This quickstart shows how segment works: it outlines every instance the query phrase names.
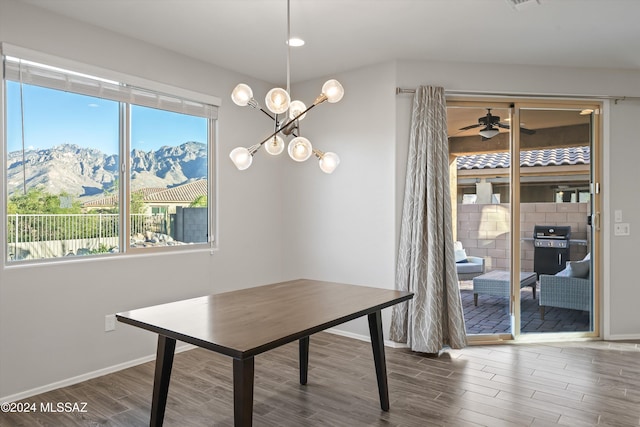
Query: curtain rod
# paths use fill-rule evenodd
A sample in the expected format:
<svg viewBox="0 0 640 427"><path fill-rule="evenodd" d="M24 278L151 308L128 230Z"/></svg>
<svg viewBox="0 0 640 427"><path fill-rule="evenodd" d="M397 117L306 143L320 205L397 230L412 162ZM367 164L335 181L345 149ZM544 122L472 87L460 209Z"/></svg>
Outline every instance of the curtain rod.
<svg viewBox="0 0 640 427"><path fill-rule="evenodd" d="M445 95L455 95L478 96L514 97L541 98L562 98L585 99L595 99L614 100L615 102L627 100L640 101L640 96L620 96L598 95L593 95L589 96L585 95L555 94L542 95L542 94L511 93L487 92L445 90ZM411 94L415 93L415 89L402 88L398 87L396 89L396 95L401 94Z"/></svg>

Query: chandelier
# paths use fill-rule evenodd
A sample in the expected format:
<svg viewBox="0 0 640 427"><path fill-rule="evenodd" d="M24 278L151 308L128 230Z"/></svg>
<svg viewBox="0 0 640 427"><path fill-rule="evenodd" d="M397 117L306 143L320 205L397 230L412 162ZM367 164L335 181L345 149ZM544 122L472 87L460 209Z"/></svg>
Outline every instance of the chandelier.
<svg viewBox="0 0 640 427"><path fill-rule="evenodd" d="M316 106L324 102L335 103L341 100L344 94L344 89L338 81L333 79L326 81L322 87L322 92L309 107L299 100L291 100L290 91L290 49L293 44L290 34L290 0L287 1L287 88L272 88L266 95L265 99L266 111L253 97L253 91L247 84L241 83L236 86L232 92L231 97L234 103L239 106L248 106L258 109L271 118L274 124L274 130L270 135L260 142L247 148L243 147L237 147L231 151L230 158L239 170L245 170L251 166L254 154L264 145L266 152L271 155L279 155L284 151L285 143L284 138L294 136L289 142L287 150L289 155L294 161L301 162L305 161L314 155L319 159L319 166L322 171L329 174L335 170L340 161L338 155L332 152L323 152L313 147L308 139L300 135L300 126L299 122L305 118L307 112Z"/></svg>

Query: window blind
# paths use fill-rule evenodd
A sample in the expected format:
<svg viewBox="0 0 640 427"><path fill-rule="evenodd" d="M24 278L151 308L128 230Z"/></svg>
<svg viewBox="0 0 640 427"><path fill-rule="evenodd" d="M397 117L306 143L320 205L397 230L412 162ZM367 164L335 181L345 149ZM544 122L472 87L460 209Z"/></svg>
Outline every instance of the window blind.
<svg viewBox="0 0 640 427"><path fill-rule="evenodd" d="M4 54L3 61L4 79L39 86L127 103L213 119L217 119L217 106L210 104L148 89L109 79L60 68Z"/></svg>

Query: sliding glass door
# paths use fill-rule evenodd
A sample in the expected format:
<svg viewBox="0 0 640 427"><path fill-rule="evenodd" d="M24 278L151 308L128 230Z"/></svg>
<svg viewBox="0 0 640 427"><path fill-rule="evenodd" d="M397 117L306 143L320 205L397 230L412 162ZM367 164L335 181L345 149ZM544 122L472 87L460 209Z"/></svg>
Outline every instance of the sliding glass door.
<svg viewBox="0 0 640 427"><path fill-rule="evenodd" d="M522 272L532 272L537 282L537 295L521 292L519 316L521 334L578 332L589 333L594 331L594 289L592 257L594 241L592 225L593 203L598 195L592 194L593 183L594 137L597 133L596 113L598 106L566 103L553 105L546 103L516 103L519 120L519 131L514 139L519 150L520 168L517 178L519 184L520 266Z"/></svg>
<svg viewBox="0 0 640 427"><path fill-rule="evenodd" d="M457 266L467 332L472 339L487 340L532 337L537 333L571 333L590 336L597 335L597 305L593 270L597 268L595 228L598 198L595 178L597 174L595 149L598 135L598 106L590 103L542 102L452 99L448 101L449 144L452 167L452 197L454 233L457 247Z"/></svg>
<svg viewBox="0 0 640 427"><path fill-rule="evenodd" d="M456 245L466 253L466 259L457 259L457 267L465 317L467 334L486 336L493 335L505 338L511 337L513 325L512 319L510 275L511 269L511 211L510 207L511 187L510 177L511 173L510 129L508 124L511 114L510 104L491 102L481 103L461 103L449 106L448 111L450 155L453 163L456 177L452 182L452 188Z"/></svg>

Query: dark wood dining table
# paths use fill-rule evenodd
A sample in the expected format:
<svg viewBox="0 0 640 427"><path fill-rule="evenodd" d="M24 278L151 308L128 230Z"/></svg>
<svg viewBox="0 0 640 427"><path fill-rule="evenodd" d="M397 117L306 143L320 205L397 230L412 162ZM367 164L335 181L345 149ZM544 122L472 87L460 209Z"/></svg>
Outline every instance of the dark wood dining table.
<svg viewBox="0 0 640 427"><path fill-rule="evenodd" d="M412 298L413 293L373 287L302 279L232 291L147 307L116 314L118 321L159 334L158 338L150 426L161 426L163 422L176 343L180 341L233 357L233 380L234 426L252 426L253 412L254 356L294 341L299 341L300 383L306 385L308 374L309 337L313 334L366 315L368 322L381 407L385 411L389 411L389 402L381 310Z"/></svg>

